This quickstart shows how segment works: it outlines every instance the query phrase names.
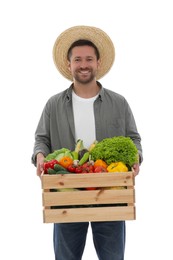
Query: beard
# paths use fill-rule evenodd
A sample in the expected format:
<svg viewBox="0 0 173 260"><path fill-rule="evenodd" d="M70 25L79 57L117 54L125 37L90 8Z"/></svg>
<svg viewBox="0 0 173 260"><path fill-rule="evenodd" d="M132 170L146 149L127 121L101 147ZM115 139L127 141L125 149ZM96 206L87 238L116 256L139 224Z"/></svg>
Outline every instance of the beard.
<svg viewBox="0 0 173 260"><path fill-rule="evenodd" d="M77 81L79 83L83 84L87 84L91 82L95 79L96 76L95 73L94 74L92 70L91 73L89 75L81 74L77 72L75 72L73 76L76 82Z"/></svg>

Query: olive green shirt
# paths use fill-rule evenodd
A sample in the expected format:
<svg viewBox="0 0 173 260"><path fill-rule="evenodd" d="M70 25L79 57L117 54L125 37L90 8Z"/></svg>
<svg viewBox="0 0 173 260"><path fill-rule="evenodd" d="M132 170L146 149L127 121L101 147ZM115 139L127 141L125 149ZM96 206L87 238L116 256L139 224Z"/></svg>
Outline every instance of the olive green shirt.
<svg viewBox="0 0 173 260"><path fill-rule="evenodd" d="M69 88L51 97L47 102L44 108L35 133L35 140L34 149L32 157L32 163L36 164L36 155L40 152L44 154L45 156L55 150L63 148L63 147L72 150L75 148L76 141L75 138L75 132L74 119L72 105L72 95L73 83ZM96 140L100 141L105 138L117 136L126 136L131 138L135 144L139 152L140 158L140 162L142 162L142 155L141 138L138 132L133 114L129 105L124 97L112 91L102 87L102 86L98 81L97 83L100 87L100 92L97 99L95 100L94 105L95 126L96 132ZM88 131L90 131L90 127L88 124Z"/></svg>

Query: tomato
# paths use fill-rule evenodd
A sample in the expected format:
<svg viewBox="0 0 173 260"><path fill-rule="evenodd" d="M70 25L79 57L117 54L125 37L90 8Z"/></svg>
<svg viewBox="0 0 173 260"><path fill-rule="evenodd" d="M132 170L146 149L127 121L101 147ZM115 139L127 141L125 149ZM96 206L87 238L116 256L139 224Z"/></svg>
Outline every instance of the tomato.
<svg viewBox="0 0 173 260"><path fill-rule="evenodd" d="M75 170L75 173L82 173L82 167L81 166L77 166Z"/></svg>
<svg viewBox="0 0 173 260"><path fill-rule="evenodd" d="M94 172L94 168L93 165L89 164L90 163L86 163L82 165L82 172L85 173L93 173Z"/></svg>
<svg viewBox="0 0 173 260"><path fill-rule="evenodd" d="M106 168L102 166L97 166L94 170L95 173L108 172Z"/></svg>
<svg viewBox="0 0 173 260"><path fill-rule="evenodd" d="M68 171L71 172L75 173L76 171L76 166L75 166L72 164L70 164L67 168Z"/></svg>
<svg viewBox="0 0 173 260"><path fill-rule="evenodd" d="M51 160L49 161L44 163L44 173L47 174L47 171L49 168L54 169L54 165L59 163L58 162L57 160Z"/></svg>

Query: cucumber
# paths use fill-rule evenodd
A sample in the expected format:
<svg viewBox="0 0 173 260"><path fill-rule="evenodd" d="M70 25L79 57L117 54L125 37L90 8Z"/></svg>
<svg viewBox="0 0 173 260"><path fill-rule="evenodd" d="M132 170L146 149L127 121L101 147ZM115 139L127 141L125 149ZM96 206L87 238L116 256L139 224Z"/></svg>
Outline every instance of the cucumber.
<svg viewBox="0 0 173 260"><path fill-rule="evenodd" d="M62 166L58 164L55 164L54 166L54 170L57 172L62 171L66 171L66 169Z"/></svg>
<svg viewBox="0 0 173 260"><path fill-rule="evenodd" d="M58 164L55 164L54 166L55 174L69 174L70 172L66 170L67 169L62 166Z"/></svg>
<svg viewBox="0 0 173 260"><path fill-rule="evenodd" d="M47 172L49 173L47 174L57 174L55 170L51 168L48 168Z"/></svg>
<svg viewBox="0 0 173 260"><path fill-rule="evenodd" d="M90 153L88 152L86 152L80 160L78 164L80 167L82 165L89 160L89 157Z"/></svg>

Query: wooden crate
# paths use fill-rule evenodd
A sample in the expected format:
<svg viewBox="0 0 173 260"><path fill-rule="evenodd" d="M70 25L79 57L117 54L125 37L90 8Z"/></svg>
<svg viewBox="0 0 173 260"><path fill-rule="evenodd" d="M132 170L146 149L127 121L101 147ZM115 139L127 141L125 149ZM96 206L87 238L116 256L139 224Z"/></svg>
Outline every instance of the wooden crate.
<svg viewBox="0 0 173 260"><path fill-rule="evenodd" d="M134 178L132 171L126 173L99 173L77 174L68 174L48 175L46 174L42 176L43 202L43 219L44 223L60 223L77 222L100 221L129 220L135 220L135 201ZM96 190L88 190L66 191L61 192L57 191L53 192L52 189L71 188L85 188L88 187L100 187ZM116 189L107 189L107 187L111 187L113 186L119 187ZM122 185L126 187L125 189L121 189Z"/></svg>

